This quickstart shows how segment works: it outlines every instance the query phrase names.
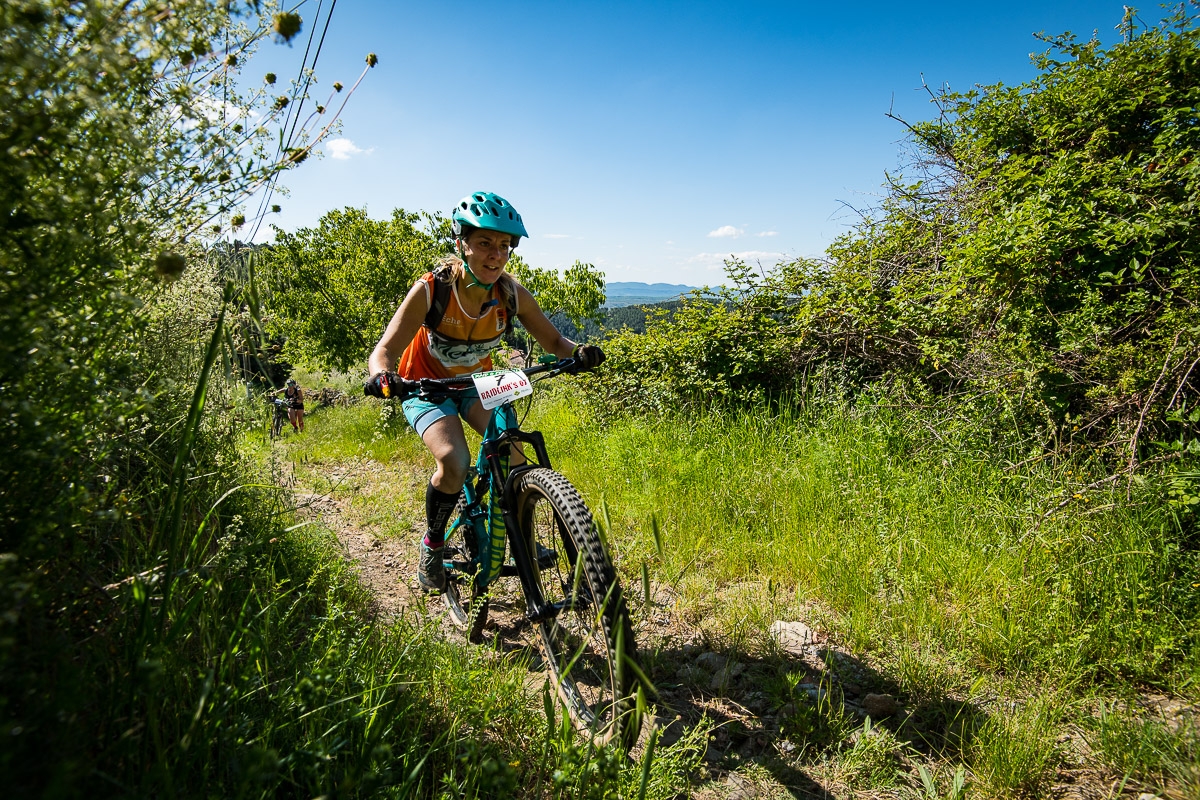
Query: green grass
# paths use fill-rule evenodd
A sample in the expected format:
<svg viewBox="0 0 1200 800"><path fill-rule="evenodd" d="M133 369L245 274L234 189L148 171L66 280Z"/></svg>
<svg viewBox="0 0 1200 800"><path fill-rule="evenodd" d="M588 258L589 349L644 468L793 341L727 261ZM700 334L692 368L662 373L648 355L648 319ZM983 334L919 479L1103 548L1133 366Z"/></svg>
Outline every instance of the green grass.
<svg viewBox="0 0 1200 800"><path fill-rule="evenodd" d="M804 618L868 663L879 689L896 693L911 712L904 727L862 724L833 704L797 704L784 732L801 744L796 764L851 792L903 786L926 797L937 791L987 797L1036 796L1045 792L1069 754L1058 744L1062 735L1086 728L1092 767L1154 787L1194 787L1195 775L1184 767L1195 748L1195 729L1132 716L1125 722L1089 712L1093 700L1147 685L1194 699L1197 673L1196 561L1148 494L1081 492L1081 467L1065 464L1006 470L1001 459L969 446L945 446L896 418L863 410L835 409L801 418L775 414L717 414L690 421L589 422L564 390L540 394L526 425L546 432L555 468L569 476L604 522L620 570L640 615L643 568L653 587L674 589L676 615L697 628L710 648L751 657L769 657L768 627L774 619ZM375 402L310 413L308 433L279 447L304 481L360 504L359 521L419 518L424 477L434 466L416 436ZM329 468L350 463L386 466L368 479L333 480ZM794 683L781 671L777 695L794 694ZM1044 510L1077 493L1065 509L1042 520ZM688 763L687 750L661 754L665 762ZM627 768L613 773L614 787L633 779ZM1152 742L1139 750L1126 745L1130 737ZM454 780L492 780L458 771ZM644 657L655 666L661 657L651 648ZM677 788L688 771L672 771Z"/></svg>
<svg viewBox="0 0 1200 800"><path fill-rule="evenodd" d="M763 653L770 621L790 612L819 625L850 651L867 658L884 683L931 723L921 736L970 769L972 790L991 796L1038 795L1065 756L1054 748L1055 737L1095 721L1081 701L1150 686L1195 700L1200 666L1200 575L1196 551L1148 485L1099 491L1081 488L1095 478L1077 464L1043 464L1010 471L993 452L938 443L906 419L868 410L832 409L803 418L768 413L714 414L688 422L622 420L591 426L569 401L537 407L533 423L553 432L551 454L593 505L606 507L624 581L638 586L643 563L652 582L673 585L679 593L679 613L695 624L711 646ZM1175 743L1155 751L1194 747L1195 721L1168 733L1153 729ZM1177 787L1195 779L1160 769L1155 773ZM652 540L654 519L666 544L661 556ZM1042 516L1063 498L1071 501L1055 515Z"/></svg>
<svg viewBox="0 0 1200 800"><path fill-rule="evenodd" d="M902 670L921 683L921 660L933 659L935 676L950 669L1065 676L1065 680L1118 684L1130 680L1166 688L1188 686L1200 673L1196 558L1184 552L1167 519L1139 503L1122 503L1124 490L1086 497L1036 528L1041 508L1072 487L1064 467L1013 476L993 457L929 446L918 436L906 436L899 421L836 410L810 421L760 415L712 416L691 424L614 423L603 429L591 428L564 403L548 410L538 422L554 432L552 456L593 504L607 504L621 558L631 564L652 561L652 577L663 581L702 572L705 582L731 586L748 581L786 587L800 602L819 601L848 645L861 652L904 643ZM649 531L651 516L657 516L669 546L660 560Z"/></svg>
<svg viewBox="0 0 1200 800"><path fill-rule="evenodd" d="M1200 796L1200 729L1195 726L1195 720L1186 717L1170 720L1148 718L1144 711L1127 702L1104 703L1098 715L1090 721L1087 737L1089 743L1114 773L1122 776L1122 782L1136 786L1160 786L1170 784L1181 787L1181 795Z"/></svg>

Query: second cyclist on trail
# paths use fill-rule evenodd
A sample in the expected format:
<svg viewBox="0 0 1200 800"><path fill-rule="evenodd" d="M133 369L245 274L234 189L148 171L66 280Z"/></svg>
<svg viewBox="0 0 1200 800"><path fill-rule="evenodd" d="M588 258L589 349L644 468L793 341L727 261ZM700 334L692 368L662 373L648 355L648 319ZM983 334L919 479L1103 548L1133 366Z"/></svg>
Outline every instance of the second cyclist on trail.
<svg viewBox="0 0 1200 800"><path fill-rule="evenodd" d="M385 397L400 393L402 387L390 385L388 373L397 373L405 380L454 377L493 369L491 355L515 317L546 352L561 358L576 357L585 370L600 365L605 356L598 346L578 344L562 335L544 313L530 292L504 270L512 251L527 233L520 216L506 200L490 192L477 192L462 199L451 214L457 256L445 257L435 270L422 276L408 292L368 359L372 377L364 389L372 396ZM446 578L443 560L445 530L468 471L470 456L462 419L482 435L491 413L483 408L473 387L437 403L411 398L402 403L405 416L434 456L437 466L426 488L426 525L417 572L418 583L426 592L443 590Z"/></svg>
<svg viewBox="0 0 1200 800"><path fill-rule="evenodd" d="M304 394L302 389L294 378L288 378L284 389L275 391L276 396L282 393L288 404L288 418L294 432L299 433L304 431Z"/></svg>

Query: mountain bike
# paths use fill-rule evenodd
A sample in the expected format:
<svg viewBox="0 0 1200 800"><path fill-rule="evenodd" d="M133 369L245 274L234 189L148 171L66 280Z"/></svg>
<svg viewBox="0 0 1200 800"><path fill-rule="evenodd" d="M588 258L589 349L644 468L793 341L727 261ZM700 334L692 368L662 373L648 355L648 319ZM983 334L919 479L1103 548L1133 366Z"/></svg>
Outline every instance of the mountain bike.
<svg viewBox="0 0 1200 800"><path fill-rule="evenodd" d="M281 434L283 423L287 421L290 402L283 398L269 398L268 401L273 407L273 416L270 422L269 433L270 439L277 439Z"/></svg>
<svg viewBox="0 0 1200 800"><path fill-rule="evenodd" d="M580 370L575 359L558 360L551 356L541 364L525 369L419 381L419 388L407 394L436 402L474 387L491 417L448 528L445 562L448 583L442 597L453 621L467 631L469 640L479 643L498 579L518 577L526 619L533 624L558 695L577 728L598 744L613 743L629 749L638 738L646 692L653 690L638 661L633 629L622 590L596 523L582 498L566 477L553 470L542 433L522 430L513 403L533 393L533 375L543 380Z"/></svg>

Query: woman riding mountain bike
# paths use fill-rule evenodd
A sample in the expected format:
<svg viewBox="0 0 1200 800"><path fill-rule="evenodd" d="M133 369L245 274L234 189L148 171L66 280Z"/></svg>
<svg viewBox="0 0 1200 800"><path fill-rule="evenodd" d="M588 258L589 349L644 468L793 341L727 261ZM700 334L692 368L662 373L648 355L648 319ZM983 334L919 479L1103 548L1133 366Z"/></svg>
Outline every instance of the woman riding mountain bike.
<svg viewBox="0 0 1200 800"><path fill-rule="evenodd" d="M515 316L545 352L561 358L575 358L585 370L601 365L605 357L599 346L578 344L562 335L544 313L530 292L504 270L512 251L527 233L520 215L504 198L489 192L476 192L462 199L450 215L458 257L448 256L435 271L423 275L407 293L370 356L367 393L380 398L403 394L401 386L392 386L393 379L449 378L492 370L491 355ZM437 466L426 487L426 524L416 578L424 592L441 592L446 586L444 559L445 531L471 464L462 418L482 435L486 431L490 416L473 390L435 402L412 396L402 404L405 416L434 456ZM523 463L520 451L514 448L511 464Z"/></svg>

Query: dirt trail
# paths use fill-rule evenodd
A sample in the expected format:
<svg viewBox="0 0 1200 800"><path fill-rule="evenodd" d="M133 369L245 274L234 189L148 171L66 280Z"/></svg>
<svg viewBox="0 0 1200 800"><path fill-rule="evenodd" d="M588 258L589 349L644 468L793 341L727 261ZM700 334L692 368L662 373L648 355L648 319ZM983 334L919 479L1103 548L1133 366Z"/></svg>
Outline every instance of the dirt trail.
<svg viewBox="0 0 1200 800"><path fill-rule="evenodd" d="M395 537L380 537L353 524L344 509L348 501L334 499L331 495L300 491L296 496L298 510L303 516L321 521L323 525L334 532L342 546L346 557L371 595L376 613L386 619L399 617L415 605L416 595L410 579L415 572L417 557L415 542Z"/></svg>
<svg viewBox="0 0 1200 800"><path fill-rule="evenodd" d="M784 741L780 751L778 726L766 711L765 696L753 690L755 669L706 649L695 626L686 623L674 613L675 599L669 589L655 585L651 613L636 621L638 645L653 663L654 679L659 687L659 706L655 724L662 730L660 742L670 744L706 719L711 732L700 774L699 797L829 797L821 787L795 770L781 781L760 773L754 780L733 773L749 759L782 759L795 747ZM415 524L406 536L359 520L352 500L362 484L379 479L382 468L374 464L323 465L326 477L336 489L323 492L297 487L295 495L298 513L334 532L348 561L373 599L374 611L384 620L411 614L430 613L444 618L446 635L466 639L452 624L440 602L424 603L415 582L419 535ZM500 598L491 604L484 644L504 650L535 648L532 631L516 603ZM541 672L530 678L540 684Z"/></svg>

